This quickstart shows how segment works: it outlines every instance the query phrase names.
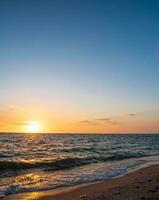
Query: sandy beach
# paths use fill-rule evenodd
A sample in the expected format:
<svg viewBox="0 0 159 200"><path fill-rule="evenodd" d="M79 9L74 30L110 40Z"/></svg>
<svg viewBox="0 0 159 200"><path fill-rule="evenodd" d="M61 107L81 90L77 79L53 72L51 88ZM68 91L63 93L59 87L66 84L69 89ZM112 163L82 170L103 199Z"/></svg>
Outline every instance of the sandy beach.
<svg viewBox="0 0 159 200"><path fill-rule="evenodd" d="M159 165L153 165L127 174L124 176L113 179L109 181L102 182L86 185L79 186L70 188L46 191L41 192L23 193L15 195L11 195L7 197L3 198L3 200L82 200L80 199L87 200L142 200L159 200Z"/></svg>

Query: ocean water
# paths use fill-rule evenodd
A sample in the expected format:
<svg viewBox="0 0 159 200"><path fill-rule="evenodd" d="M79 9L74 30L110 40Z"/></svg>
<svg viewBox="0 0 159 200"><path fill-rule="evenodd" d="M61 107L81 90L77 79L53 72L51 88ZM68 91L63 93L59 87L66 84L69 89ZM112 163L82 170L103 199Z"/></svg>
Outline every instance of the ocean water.
<svg viewBox="0 0 159 200"><path fill-rule="evenodd" d="M143 135L139 134L133 135L102 135L94 134L84 135L80 134L76 135L48 134L9 134L0 134L0 198L10 194L22 192L44 190L67 186L70 186L104 180L108 180L112 178L126 173L132 170L149 164L158 163L159 161L159 135L151 134Z"/></svg>

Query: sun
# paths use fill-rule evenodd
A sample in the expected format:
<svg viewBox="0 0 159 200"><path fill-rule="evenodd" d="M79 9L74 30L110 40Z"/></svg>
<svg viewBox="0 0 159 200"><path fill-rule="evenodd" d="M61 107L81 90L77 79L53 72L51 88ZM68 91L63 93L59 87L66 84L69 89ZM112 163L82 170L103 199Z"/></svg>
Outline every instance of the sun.
<svg viewBox="0 0 159 200"><path fill-rule="evenodd" d="M26 129L27 132L32 133L37 133L41 131L41 127L40 123L35 121L32 121L28 123Z"/></svg>

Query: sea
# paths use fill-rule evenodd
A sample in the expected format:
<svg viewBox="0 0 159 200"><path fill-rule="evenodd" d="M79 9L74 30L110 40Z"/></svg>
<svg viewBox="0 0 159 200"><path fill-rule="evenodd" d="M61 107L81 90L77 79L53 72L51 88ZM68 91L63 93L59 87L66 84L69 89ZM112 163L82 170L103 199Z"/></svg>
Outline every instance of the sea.
<svg viewBox="0 0 159 200"><path fill-rule="evenodd" d="M40 134L0 133L0 197L2 198L7 195L16 193L54 189L61 187L69 187L81 184L91 183L99 181L106 181L129 172L148 165L159 163L159 134Z"/></svg>

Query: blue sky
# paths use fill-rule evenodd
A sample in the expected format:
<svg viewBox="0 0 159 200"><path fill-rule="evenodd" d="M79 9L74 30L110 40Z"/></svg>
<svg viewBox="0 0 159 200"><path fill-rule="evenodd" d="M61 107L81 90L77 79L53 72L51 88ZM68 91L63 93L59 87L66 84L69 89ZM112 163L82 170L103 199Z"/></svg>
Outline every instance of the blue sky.
<svg viewBox="0 0 159 200"><path fill-rule="evenodd" d="M0 88L1 92L0 97L0 106L1 110L10 106L16 106L25 107L29 105L36 107L37 102L41 104L49 105L52 110L56 107L64 107L65 112L64 116L68 117L76 115L79 119L88 118L96 116L100 117L109 116L119 116L123 113L136 113L154 116L158 121L159 99L159 91L158 93L159 82L159 1L155 0L126 0L98 0L82 0L78 1L64 0L38 0L33 1L29 0L0 0Z"/></svg>

